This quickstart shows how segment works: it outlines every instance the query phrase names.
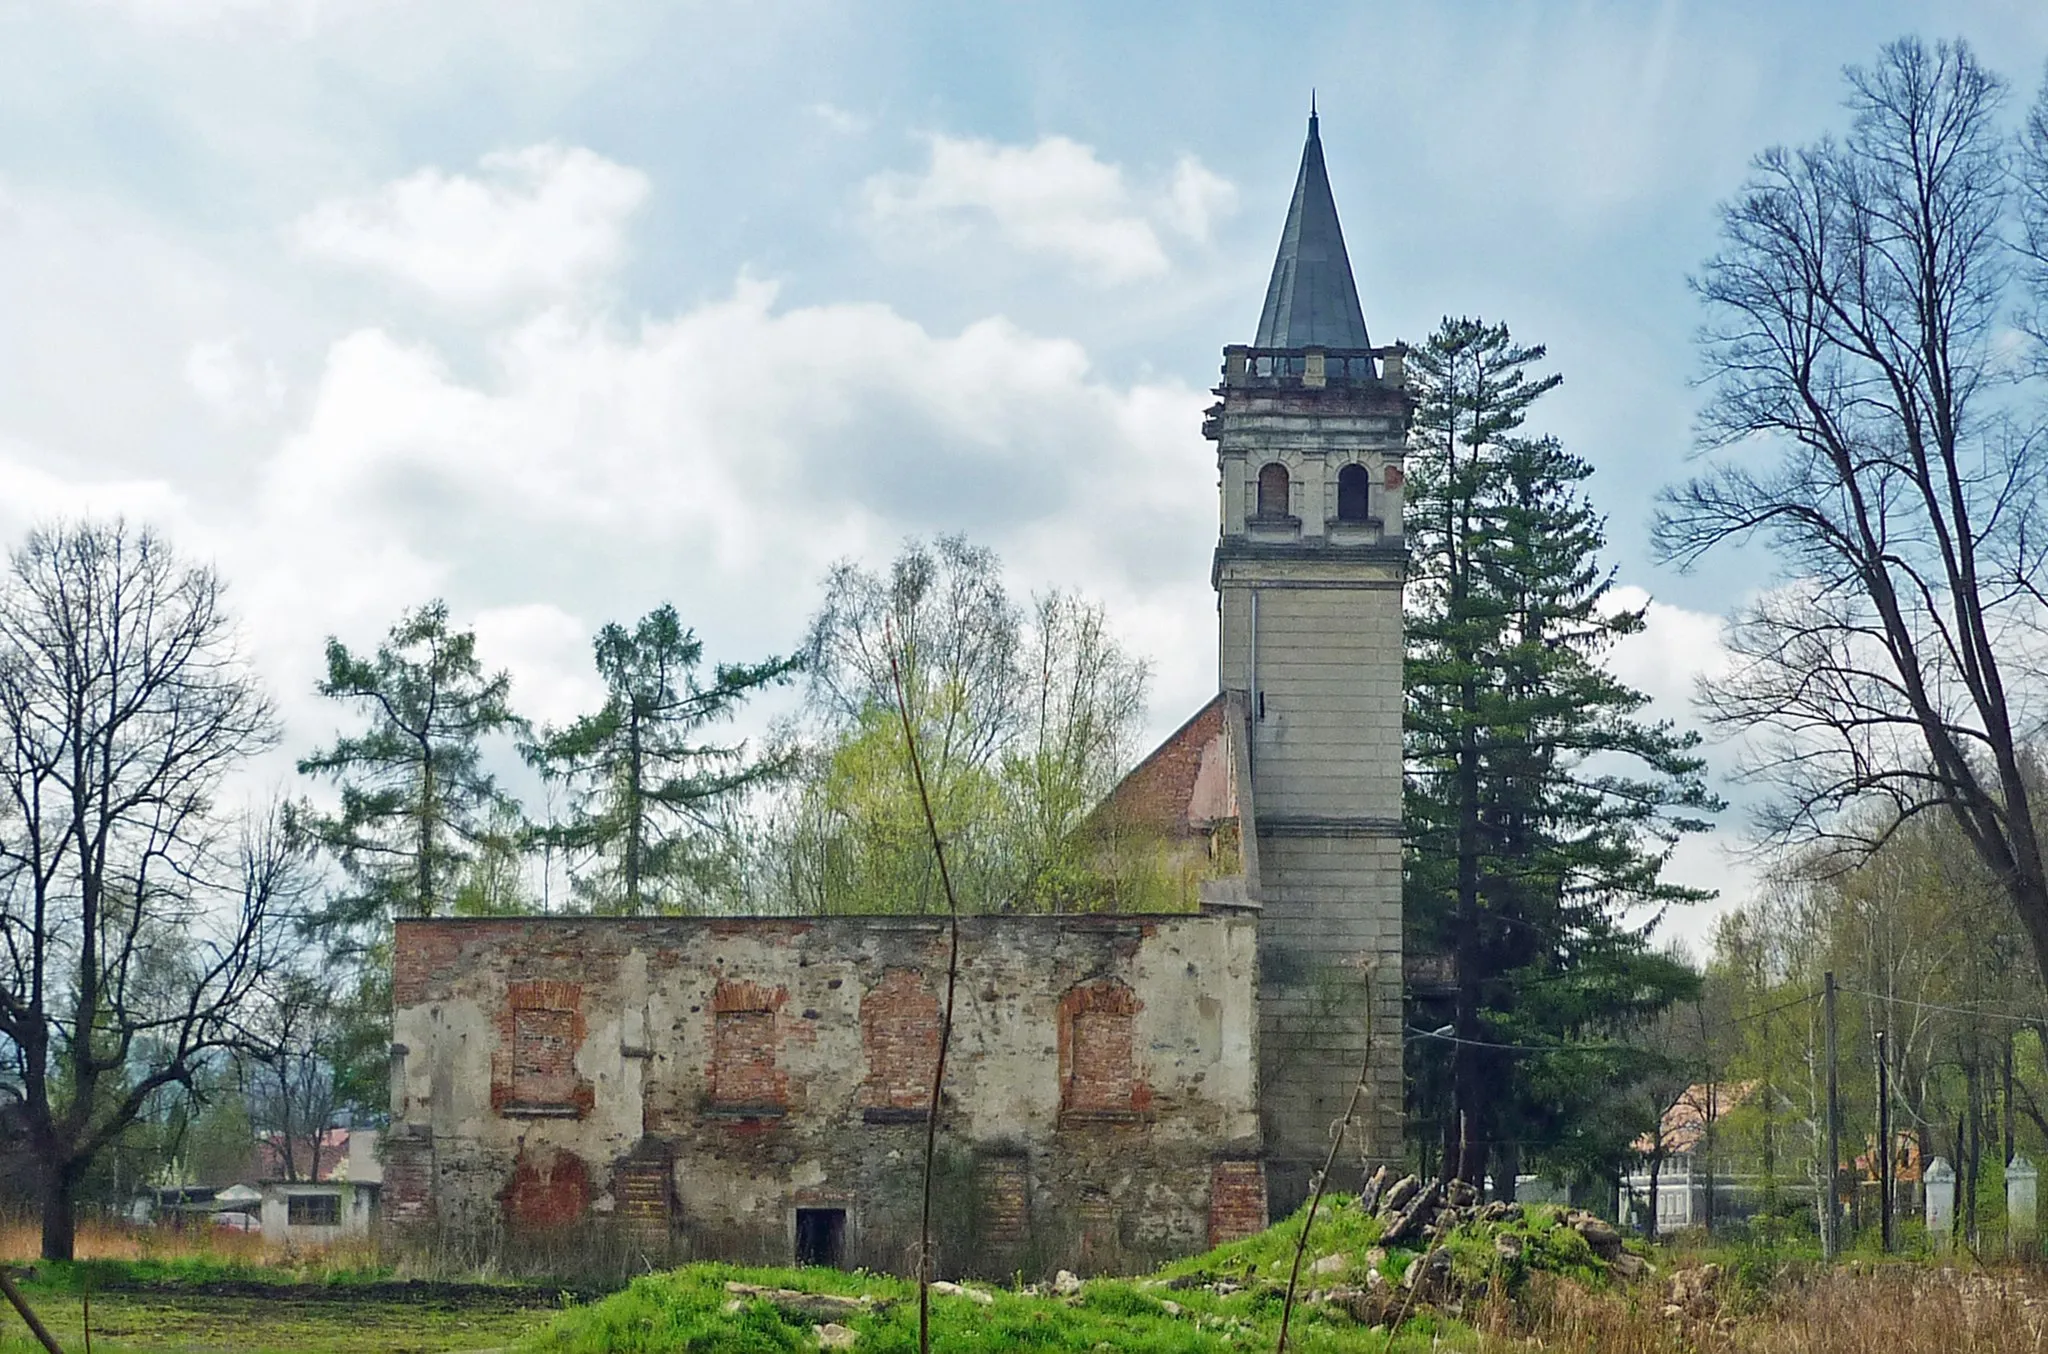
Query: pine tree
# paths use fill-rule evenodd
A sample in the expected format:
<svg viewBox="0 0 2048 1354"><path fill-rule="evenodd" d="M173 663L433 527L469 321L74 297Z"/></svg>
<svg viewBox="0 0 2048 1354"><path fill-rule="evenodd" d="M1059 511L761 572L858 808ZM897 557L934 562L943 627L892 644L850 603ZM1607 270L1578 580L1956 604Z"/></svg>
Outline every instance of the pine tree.
<svg viewBox="0 0 2048 1354"><path fill-rule="evenodd" d="M330 637L321 694L355 705L369 718L366 729L300 761L301 773L331 778L341 787L339 813L308 815L304 825L341 863L354 887L331 902L322 923L334 942L368 927L373 946L393 918L435 916L452 911L464 870L478 855L501 852L509 824L518 824L517 807L482 767L482 740L522 728L508 703L510 676L502 672L487 676L476 657L474 633L450 630L446 604L437 600L403 617L371 658L361 658Z"/></svg>
<svg viewBox="0 0 2048 1354"><path fill-rule="evenodd" d="M1611 573L1598 562L1604 527L1580 490L1591 469L1552 440L1518 434L1531 406L1561 380L1533 372L1545 350L1516 345L1505 326L1448 318L1414 358L1419 394L1409 516L1411 556L1407 672L1408 895L1413 945L1449 957L1453 982L1449 1039L1418 1044L1417 1088L1440 1115L1444 1173L1478 1182L1492 1154L1508 1179L1524 1143L1552 1168L1587 1175L1609 1170L1626 1150L1628 1124L1602 1098L1629 1079L1644 1055L1585 1035L1623 1030L1687 991L1688 970L1649 949L1649 925L1629 922L1630 909L1690 901L1705 895L1663 881L1662 868L1678 835L1706 827L1700 815L1718 807L1705 788L1694 737L1641 717L1647 698L1616 681L1599 662L1616 641L1643 628L1644 611L1614 604Z"/></svg>
<svg viewBox="0 0 2048 1354"><path fill-rule="evenodd" d="M746 697L761 689L787 681L797 660L775 657L750 665L719 665L707 686L696 679L703 644L667 604L644 616L633 630L608 623L594 639L595 662L608 691L602 708L559 730L546 731L527 751L542 773L566 782L570 795L566 821L542 830L547 839L584 868L573 870L578 893L597 911L627 914L685 909L716 888L730 845L724 815L737 794L785 770L786 756L750 758L743 743L698 743L693 738L706 726L729 718Z"/></svg>

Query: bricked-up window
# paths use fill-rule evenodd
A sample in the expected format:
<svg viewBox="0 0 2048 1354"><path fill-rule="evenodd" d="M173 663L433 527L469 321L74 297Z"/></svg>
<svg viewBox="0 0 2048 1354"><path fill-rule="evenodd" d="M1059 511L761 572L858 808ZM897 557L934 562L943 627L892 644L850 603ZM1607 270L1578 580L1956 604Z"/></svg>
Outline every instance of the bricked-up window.
<svg viewBox="0 0 2048 1354"><path fill-rule="evenodd" d="M581 1012L582 988L577 984L543 980L511 983L498 1022L498 1043L493 1055L491 1096L494 1111L507 1116L577 1117L589 1111L593 1100L592 1084L577 1075L576 1061L586 1030Z"/></svg>
<svg viewBox="0 0 2048 1354"><path fill-rule="evenodd" d="M574 1012L548 1009L527 1009L514 1012L513 1095L514 1101L528 1107L571 1106L575 1089L574 1054L572 1031Z"/></svg>
<svg viewBox="0 0 2048 1354"><path fill-rule="evenodd" d="M1089 984L1071 990L1062 1001L1059 1049L1063 1115L1121 1117L1142 1110L1145 1097L1135 1068L1133 1047L1136 999L1128 987L1114 981Z"/></svg>
<svg viewBox="0 0 2048 1354"><path fill-rule="evenodd" d="M1338 519L1343 522L1365 522L1369 515L1369 499L1370 477L1364 466L1353 463L1346 465L1339 471L1337 485Z"/></svg>
<svg viewBox="0 0 2048 1354"><path fill-rule="evenodd" d="M788 1108L788 1077L779 1064L779 1035L776 1012L787 996L782 988L770 989L746 982L720 982L713 996L713 1043L710 1073L710 1104L715 1111L756 1115L782 1114Z"/></svg>
<svg viewBox="0 0 2048 1354"><path fill-rule="evenodd" d="M1257 488L1257 515L1261 517L1283 517L1289 515L1289 474L1284 465L1276 462L1265 464L1258 473Z"/></svg>
<svg viewBox="0 0 2048 1354"><path fill-rule="evenodd" d="M920 970L897 967L889 970L862 997L859 1014L867 1073L860 1092L864 1121L874 1123L922 1121L927 1116L939 1049L940 1003Z"/></svg>

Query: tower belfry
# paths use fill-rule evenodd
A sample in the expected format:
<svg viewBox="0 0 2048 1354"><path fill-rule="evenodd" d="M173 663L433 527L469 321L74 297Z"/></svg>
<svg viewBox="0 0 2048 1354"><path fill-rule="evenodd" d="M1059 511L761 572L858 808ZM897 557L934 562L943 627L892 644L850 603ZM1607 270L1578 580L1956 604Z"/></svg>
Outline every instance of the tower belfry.
<svg viewBox="0 0 2048 1354"><path fill-rule="evenodd" d="M1313 114L1255 342L1224 348L1223 379L1203 431L1216 444L1222 504L1212 575L1219 599L1219 674L1239 775L1247 892L1260 907L1260 1106L1270 1203L1277 1217L1301 1201L1370 1049L1370 1085L1339 1162L1396 1159L1401 1154L1401 964L1402 460L1414 404L1405 386L1403 347L1372 348L1331 190L1317 119Z"/></svg>

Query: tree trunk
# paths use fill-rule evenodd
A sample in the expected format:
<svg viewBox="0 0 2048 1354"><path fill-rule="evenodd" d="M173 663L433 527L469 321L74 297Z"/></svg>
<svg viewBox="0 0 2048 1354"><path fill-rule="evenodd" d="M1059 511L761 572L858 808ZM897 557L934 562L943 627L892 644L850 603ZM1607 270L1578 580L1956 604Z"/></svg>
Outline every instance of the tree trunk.
<svg viewBox="0 0 2048 1354"><path fill-rule="evenodd" d="M75 1181L70 1172L60 1167L50 1167L44 1184L41 1223L41 1256L46 1261L68 1261L74 1259L76 1218Z"/></svg>

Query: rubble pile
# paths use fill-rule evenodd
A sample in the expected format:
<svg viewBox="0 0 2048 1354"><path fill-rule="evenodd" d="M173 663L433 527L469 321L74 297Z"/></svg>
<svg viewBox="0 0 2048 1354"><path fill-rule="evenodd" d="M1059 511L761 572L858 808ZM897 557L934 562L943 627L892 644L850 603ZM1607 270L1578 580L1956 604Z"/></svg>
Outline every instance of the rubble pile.
<svg viewBox="0 0 2048 1354"><path fill-rule="evenodd" d="M1395 1177L1382 1167L1348 1206L1379 1219L1378 1243L1358 1255L1342 1252L1321 1255L1303 1264L1298 1299L1341 1311L1365 1325L1388 1325L1430 1308L1461 1316L1466 1305L1502 1282L1511 1293L1530 1272L1549 1270L1596 1283L1633 1280L1650 1272L1648 1261L1625 1247L1621 1233L1610 1223L1584 1210L1482 1201L1477 1190L1463 1182L1424 1181L1413 1175ZM1176 1288L1200 1285L1218 1293L1238 1291L1236 1282L1190 1277L1175 1281ZM1284 1284L1285 1274L1260 1277Z"/></svg>

